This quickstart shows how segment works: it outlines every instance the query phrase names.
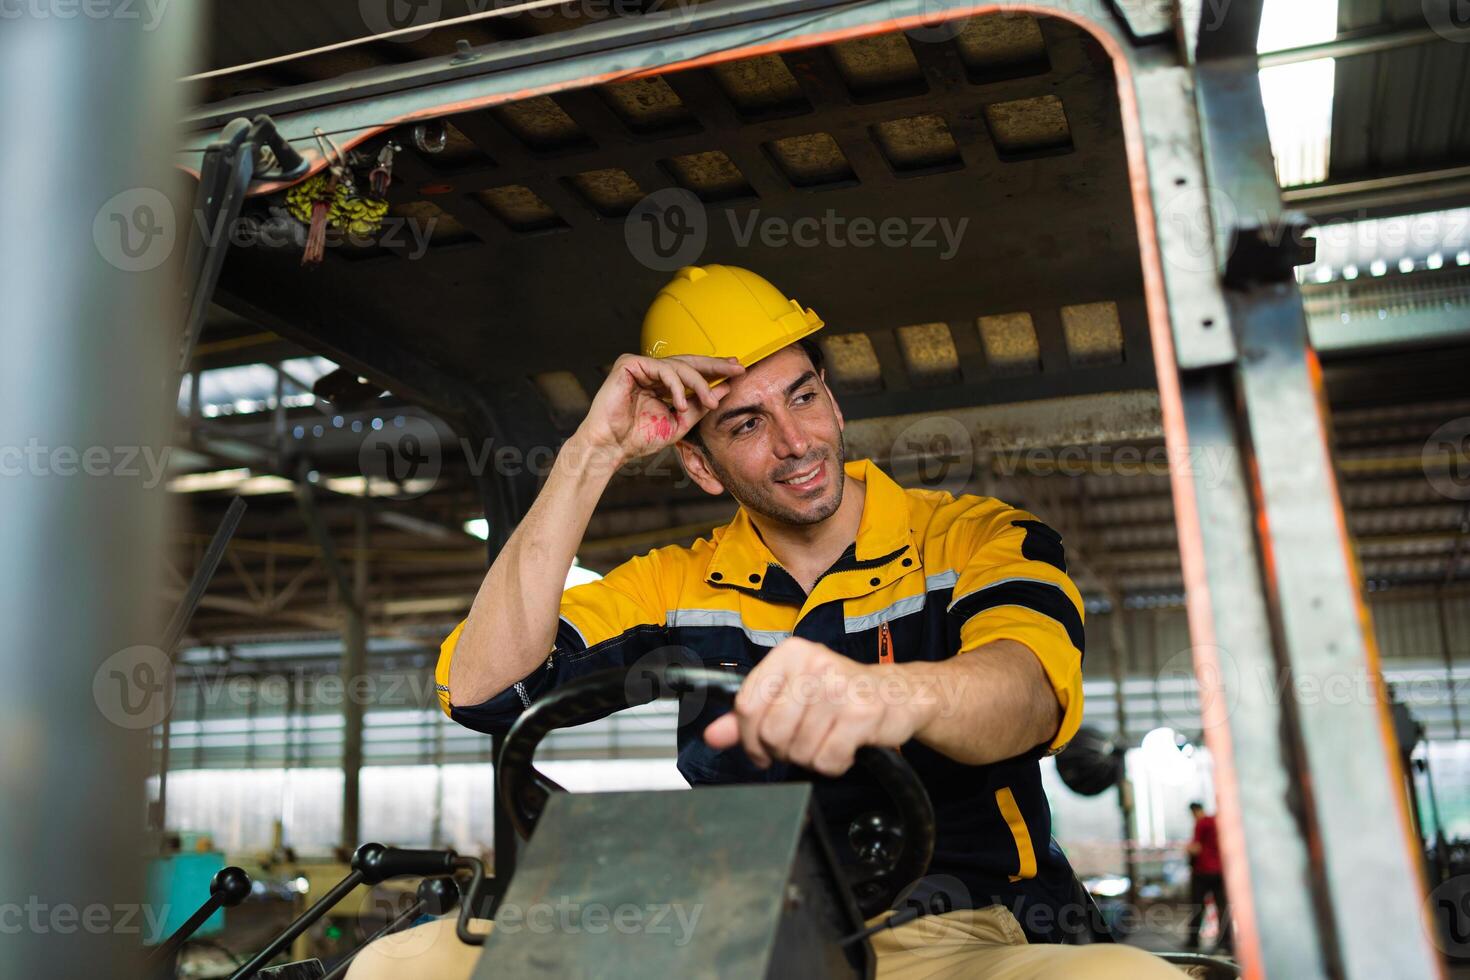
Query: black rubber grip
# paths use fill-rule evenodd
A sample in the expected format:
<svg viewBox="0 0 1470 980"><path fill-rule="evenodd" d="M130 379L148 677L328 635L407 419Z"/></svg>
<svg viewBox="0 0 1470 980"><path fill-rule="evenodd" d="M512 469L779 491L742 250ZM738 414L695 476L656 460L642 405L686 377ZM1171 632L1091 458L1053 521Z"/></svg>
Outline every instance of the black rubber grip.
<svg viewBox="0 0 1470 980"><path fill-rule="evenodd" d="M458 855L452 850L407 849L386 847L379 844L365 844L358 848L352 859L352 868L361 873L366 884L374 884L396 876L434 876L452 874Z"/></svg>

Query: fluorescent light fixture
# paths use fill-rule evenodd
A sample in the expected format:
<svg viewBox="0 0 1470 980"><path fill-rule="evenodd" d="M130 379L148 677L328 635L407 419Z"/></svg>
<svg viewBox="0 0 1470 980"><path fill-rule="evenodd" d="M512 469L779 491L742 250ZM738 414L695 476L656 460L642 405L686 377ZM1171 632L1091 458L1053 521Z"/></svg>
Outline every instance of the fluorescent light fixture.
<svg viewBox="0 0 1470 980"><path fill-rule="evenodd" d="M1380 277L1385 275L1387 271L1387 262L1381 259L1375 259L1370 266L1370 273L1375 277Z"/></svg>
<svg viewBox="0 0 1470 980"><path fill-rule="evenodd" d="M1407 257L1400 259L1398 266L1399 272L1403 274L1413 273L1416 264L1412 258Z"/></svg>
<svg viewBox="0 0 1470 980"><path fill-rule="evenodd" d="M488 520L484 518L477 518L464 521L463 528L468 534L481 540L488 540Z"/></svg>
<svg viewBox="0 0 1470 980"><path fill-rule="evenodd" d="M184 474L169 480L167 488L170 492L179 493L208 492L234 489L251 477L248 467L222 470Z"/></svg>
<svg viewBox="0 0 1470 980"><path fill-rule="evenodd" d="M169 480L167 487L170 492L182 493L231 491L240 496L250 496L294 492L295 482L285 478L268 474L252 476L247 467L199 473L184 474Z"/></svg>
<svg viewBox="0 0 1470 980"><path fill-rule="evenodd" d="M235 491L238 495L247 496L292 493L295 489L294 481L274 475L254 476L239 485Z"/></svg>
<svg viewBox="0 0 1470 980"><path fill-rule="evenodd" d="M1335 86L1335 62L1330 57L1293 64L1274 66L1260 72L1262 95L1280 184L1284 187L1320 183L1327 178L1331 135L1332 108ZM1262 53L1302 47L1334 40L1337 32L1337 0L1266 0L1257 47Z"/></svg>
<svg viewBox="0 0 1470 980"><path fill-rule="evenodd" d="M401 495L414 496L420 495L432 489L437 480L428 477L411 479L399 483L378 477L353 476L327 478L322 484L331 491L342 495L395 498Z"/></svg>
<svg viewBox="0 0 1470 980"><path fill-rule="evenodd" d="M1281 51L1329 42L1335 39L1337 32L1338 0L1266 0L1262 8L1261 26L1258 38L1258 52L1263 53Z"/></svg>

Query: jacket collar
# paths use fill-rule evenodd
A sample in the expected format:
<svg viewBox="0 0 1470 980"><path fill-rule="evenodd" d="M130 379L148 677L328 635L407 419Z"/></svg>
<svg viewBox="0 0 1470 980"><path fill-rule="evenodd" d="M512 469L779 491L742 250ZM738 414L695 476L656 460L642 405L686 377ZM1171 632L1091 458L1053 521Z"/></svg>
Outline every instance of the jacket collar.
<svg viewBox="0 0 1470 980"><path fill-rule="evenodd" d="M845 474L865 484L864 506L855 543L855 560L864 564L897 558L905 552L917 560L911 528L907 496L901 487L868 459L846 462ZM713 532L714 552L707 566L705 580L712 585L728 585L750 590L760 590L769 568L780 564L760 536L746 509L743 505L730 524Z"/></svg>

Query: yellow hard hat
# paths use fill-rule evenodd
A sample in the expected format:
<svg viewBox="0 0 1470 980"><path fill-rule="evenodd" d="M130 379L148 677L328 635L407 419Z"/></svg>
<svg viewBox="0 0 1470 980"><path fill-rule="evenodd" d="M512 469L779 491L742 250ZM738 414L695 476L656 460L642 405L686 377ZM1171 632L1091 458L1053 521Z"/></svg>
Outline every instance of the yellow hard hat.
<svg viewBox="0 0 1470 980"><path fill-rule="evenodd" d="M791 299L760 275L739 267L715 264L681 268L656 296L643 319L640 349L647 356L699 355L736 358L745 368L820 329L825 322L812 310Z"/></svg>

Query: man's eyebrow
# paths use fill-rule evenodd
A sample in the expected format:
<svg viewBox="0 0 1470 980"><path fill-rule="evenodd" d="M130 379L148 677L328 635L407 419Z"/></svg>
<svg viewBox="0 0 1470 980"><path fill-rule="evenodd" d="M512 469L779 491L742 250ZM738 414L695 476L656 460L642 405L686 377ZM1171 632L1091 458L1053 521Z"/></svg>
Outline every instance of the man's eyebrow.
<svg viewBox="0 0 1470 980"><path fill-rule="evenodd" d="M738 417L757 413L760 409L760 405L744 405L728 409L717 416L714 423L717 428ZM815 371L808 370L786 388L784 394L789 397L804 385L816 377Z"/></svg>
<svg viewBox="0 0 1470 980"><path fill-rule="evenodd" d="M808 370L785 389L785 394L788 398L809 381L816 377L816 373L812 370Z"/></svg>

